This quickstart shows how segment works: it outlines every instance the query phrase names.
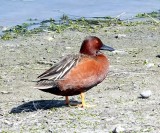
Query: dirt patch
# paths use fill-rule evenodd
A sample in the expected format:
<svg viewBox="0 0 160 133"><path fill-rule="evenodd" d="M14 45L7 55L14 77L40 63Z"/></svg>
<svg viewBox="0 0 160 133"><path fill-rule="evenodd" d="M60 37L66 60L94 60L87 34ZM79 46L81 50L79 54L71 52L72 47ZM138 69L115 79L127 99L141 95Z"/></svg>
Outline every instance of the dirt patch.
<svg viewBox="0 0 160 133"><path fill-rule="evenodd" d="M13 40L7 41L0 40L0 112L0 132L78 132L76 133L85 132L111 132L115 127L119 126L123 128L125 132L141 132L158 133L160 128L160 75L160 58L155 57L160 54L160 26L152 24L142 24L144 25L130 26L119 26L105 27L94 33L87 32L65 31L62 33L42 33L29 37L19 37ZM104 43L114 47L117 51L112 53L106 52L111 63L109 75L102 83L88 91L86 94L86 102L90 104L95 104L96 106L92 108L83 109L74 107L66 107L64 104L64 98L46 93L33 89L37 76L50 67L62 57L70 53L76 53L78 52L83 39L89 35L94 35L99 37ZM148 99L139 99L140 93L145 90L151 90L152 94ZM72 101L80 101L79 96L70 97Z"/></svg>

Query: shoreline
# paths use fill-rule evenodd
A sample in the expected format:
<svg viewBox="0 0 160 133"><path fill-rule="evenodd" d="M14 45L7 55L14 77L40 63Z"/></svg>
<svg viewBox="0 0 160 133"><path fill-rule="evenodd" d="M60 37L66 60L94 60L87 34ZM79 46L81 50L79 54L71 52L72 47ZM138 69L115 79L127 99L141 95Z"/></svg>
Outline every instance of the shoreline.
<svg viewBox="0 0 160 133"><path fill-rule="evenodd" d="M136 15L130 19L122 20L120 19L121 17L124 13L122 13L116 17L113 17L115 18L109 16L103 17L97 17L87 18L83 17L75 19L72 19L68 16L64 14L60 17L60 20L57 20L57 21L52 18L45 20L41 21L41 22L37 19L28 19L28 22L23 23L19 25L17 25L10 27L5 27L1 26L0 29L0 38L4 40L8 40L13 39L19 36L22 36L36 34L40 32L48 31L49 32L53 32L55 31L59 33L64 31L65 30L69 29L72 30L76 30L81 31L85 29L92 30L90 31L94 32L94 27L96 31L97 30L96 27L100 28L104 26L119 25L124 26L122 25L130 26L140 24L144 24L149 22L153 22L159 24L160 22L160 12L152 11L154 12L148 13L140 13Z"/></svg>

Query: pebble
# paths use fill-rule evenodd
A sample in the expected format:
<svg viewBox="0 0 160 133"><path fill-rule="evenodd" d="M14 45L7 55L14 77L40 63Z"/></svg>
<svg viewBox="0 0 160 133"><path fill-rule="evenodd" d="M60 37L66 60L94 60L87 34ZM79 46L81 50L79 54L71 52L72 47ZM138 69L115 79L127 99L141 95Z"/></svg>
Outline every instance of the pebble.
<svg viewBox="0 0 160 133"><path fill-rule="evenodd" d="M111 132L114 133L121 133L125 131L125 129L120 126L118 126Z"/></svg>
<svg viewBox="0 0 160 133"><path fill-rule="evenodd" d="M72 49L72 47L64 47L67 49Z"/></svg>
<svg viewBox="0 0 160 133"><path fill-rule="evenodd" d="M147 58L144 62L144 65L148 68L150 68L154 66L155 64L154 63L150 63L148 59Z"/></svg>
<svg viewBox="0 0 160 133"><path fill-rule="evenodd" d="M150 63L146 64L147 68L150 68L154 66L154 63Z"/></svg>
<svg viewBox="0 0 160 133"><path fill-rule="evenodd" d="M142 98L149 98L152 94L153 93L149 90L146 90L140 93L140 94Z"/></svg>
<svg viewBox="0 0 160 133"><path fill-rule="evenodd" d="M111 53L116 54L124 55L128 54L126 51L122 50L115 50Z"/></svg>
<svg viewBox="0 0 160 133"><path fill-rule="evenodd" d="M2 94L8 94L12 92L5 91L1 91Z"/></svg>
<svg viewBox="0 0 160 133"><path fill-rule="evenodd" d="M52 41L54 38L50 36L49 35L46 39L49 41Z"/></svg>
<svg viewBox="0 0 160 133"><path fill-rule="evenodd" d="M114 37L116 38L125 38L126 36L126 34L119 34Z"/></svg>
<svg viewBox="0 0 160 133"><path fill-rule="evenodd" d="M160 58L160 54L156 56L156 57Z"/></svg>

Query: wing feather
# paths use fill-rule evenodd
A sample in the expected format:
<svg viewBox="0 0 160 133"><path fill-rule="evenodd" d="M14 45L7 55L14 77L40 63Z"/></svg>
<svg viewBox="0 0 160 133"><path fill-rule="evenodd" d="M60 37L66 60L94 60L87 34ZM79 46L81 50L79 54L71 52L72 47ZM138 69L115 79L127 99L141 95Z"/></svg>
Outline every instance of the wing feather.
<svg viewBox="0 0 160 133"><path fill-rule="evenodd" d="M46 71L39 76L37 77L40 79L37 83L37 84L35 88L42 89L46 89L54 87L57 85L56 81L59 80L63 80L63 77L74 67L75 67L80 60L83 55L79 54L75 55L68 55L64 58L58 63L57 64Z"/></svg>

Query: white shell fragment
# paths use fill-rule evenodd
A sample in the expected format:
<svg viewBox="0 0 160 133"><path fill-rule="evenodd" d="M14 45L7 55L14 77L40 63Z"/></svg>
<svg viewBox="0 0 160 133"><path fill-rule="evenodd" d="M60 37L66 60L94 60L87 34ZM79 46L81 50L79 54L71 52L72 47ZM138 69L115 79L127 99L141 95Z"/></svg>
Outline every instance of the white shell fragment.
<svg viewBox="0 0 160 133"><path fill-rule="evenodd" d="M12 92L5 91L1 91L2 94L8 94Z"/></svg>
<svg viewBox="0 0 160 133"><path fill-rule="evenodd" d="M118 126L111 132L114 133L121 133L125 131L125 129L120 126Z"/></svg>
<svg viewBox="0 0 160 133"><path fill-rule="evenodd" d="M126 34L119 34L114 37L116 38L125 38L126 36Z"/></svg>
<svg viewBox="0 0 160 133"><path fill-rule="evenodd" d="M149 98L152 94L153 93L149 90L147 90L140 93L140 94L142 98Z"/></svg>
<svg viewBox="0 0 160 133"><path fill-rule="evenodd" d="M52 36L48 36L47 35L46 40L51 41L54 39Z"/></svg>
<svg viewBox="0 0 160 133"><path fill-rule="evenodd" d="M150 60L146 59L144 62L144 65L148 68L150 68L154 66L155 64L148 61Z"/></svg>
<svg viewBox="0 0 160 133"><path fill-rule="evenodd" d="M67 49L72 49L72 47L64 47Z"/></svg>
<svg viewBox="0 0 160 133"><path fill-rule="evenodd" d="M124 55L128 54L126 51L122 50L115 50L111 53L116 54Z"/></svg>
<svg viewBox="0 0 160 133"><path fill-rule="evenodd" d="M154 63L150 63L146 64L147 68L150 68L154 66Z"/></svg>

